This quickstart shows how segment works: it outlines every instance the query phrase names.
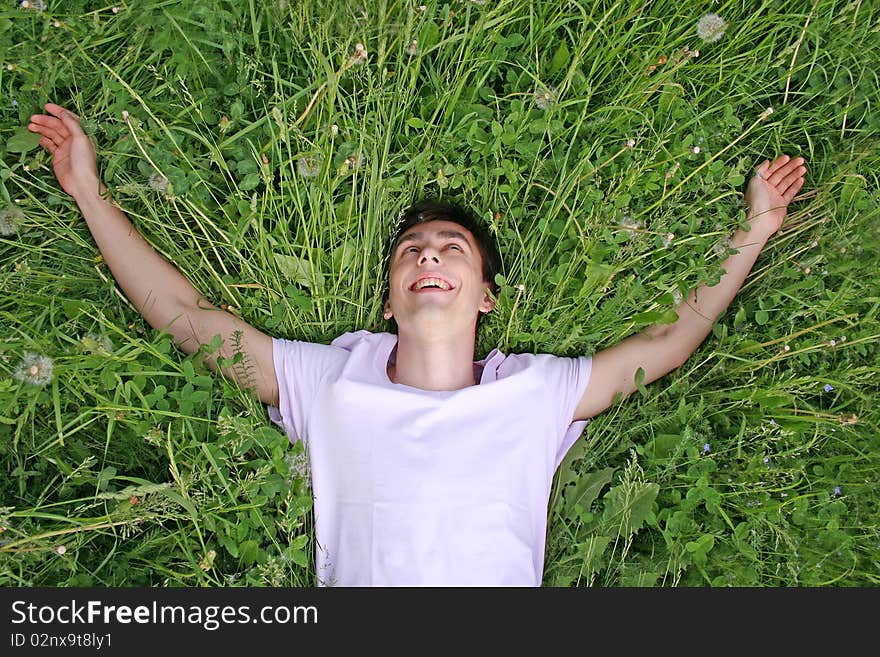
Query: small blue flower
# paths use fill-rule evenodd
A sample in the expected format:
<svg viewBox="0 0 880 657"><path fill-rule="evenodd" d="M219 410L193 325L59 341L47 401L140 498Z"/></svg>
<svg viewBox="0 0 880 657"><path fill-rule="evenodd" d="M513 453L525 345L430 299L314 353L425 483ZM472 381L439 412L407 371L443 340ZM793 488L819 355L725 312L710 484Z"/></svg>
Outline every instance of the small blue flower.
<svg viewBox="0 0 880 657"><path fill-rule="evenodd" d="M709 443L705 443L703 447L703 453L709 453L711 450L710 444Z"/></svg>
<svg viewBox="0 0 880 657"><path fill-rule="evenodd" d="M769 464L769 457L765 457L764 456L763 461L765 464Z"/></svg>
<svg viewBox="0 0 880 657"><path fill-rule="evenodd" d="M825 392L830 392L833 390L833 386L830 386L832 385L826 383L824 387Z"/></svg>
<svg viewBox="0 0 880 657"><path fill-rule="evenodd" d="M12 101L12 107L17 108L19 105L18 101L14 99Z"/></svg>
<svg viewBox="0 0 880 657"><path fill-rule="evenodd" d="M775 426L776 424L776 423L775 419L770 419L770 424Z"/></svg>
<svg viewBox="0 0 880 657"><path fill-rule="evenodd" d="M834 496L838 496L842 495L840 486L835 486L834 490L833 492Z"/></svg>

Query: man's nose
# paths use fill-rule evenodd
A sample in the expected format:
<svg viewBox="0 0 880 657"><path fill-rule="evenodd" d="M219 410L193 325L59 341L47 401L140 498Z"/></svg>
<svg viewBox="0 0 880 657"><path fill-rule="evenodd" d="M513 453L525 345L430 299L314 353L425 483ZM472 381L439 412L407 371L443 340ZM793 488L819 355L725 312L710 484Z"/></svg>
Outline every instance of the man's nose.
<svg viewBox="0 0 880 657"><path fill-rule="evenodd" d="M437 250L432 247L426 247L421 250L419 261L419 264L423 264L428 260L438 263L440 262L439 253Z"/></svg>

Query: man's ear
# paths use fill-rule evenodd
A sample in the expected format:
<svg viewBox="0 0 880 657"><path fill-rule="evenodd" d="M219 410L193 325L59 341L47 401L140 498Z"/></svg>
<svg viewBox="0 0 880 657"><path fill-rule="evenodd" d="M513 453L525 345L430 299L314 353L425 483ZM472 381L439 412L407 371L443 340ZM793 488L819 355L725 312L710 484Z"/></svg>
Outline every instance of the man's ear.
<svg viewBox="0 0 880 657"><path fill-rule="evenodd" d="M393 315L390 305L390 300L386 300L384 307L384 312L383 316L385 320L390 320Z"/></svg>
<svg viewBox="0 0 880 657"><path fill-rule="evenodd" d="M487 313L494 309L496 304L494 299L492 298L491 289L487 284L486 289L485 287L487 293L484 296L484 298L479 308L480 312Z"/></svg>

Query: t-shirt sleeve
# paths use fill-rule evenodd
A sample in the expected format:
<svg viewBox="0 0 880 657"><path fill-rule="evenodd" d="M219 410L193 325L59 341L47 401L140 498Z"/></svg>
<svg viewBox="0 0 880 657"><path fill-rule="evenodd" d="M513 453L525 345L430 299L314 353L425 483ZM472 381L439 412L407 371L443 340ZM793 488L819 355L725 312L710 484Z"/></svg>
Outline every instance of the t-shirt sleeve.
<svg viewBox="0 0 880 657"><path fill-rule="evenodd" d="M575 411L588 385L591 373L592 357L585 356L572 358L544 355L544 374L552 398L556 400L557 424L559 428L560 441L557 447L556 466L557 468L567 452L581 435L590 420L573 421Z"/></svg>
<svg viewBox="0 0 880 657"><path fill-rule="evenodd" d="M278 408L267 404L267 410L271 420L284 429L291 442L302 440L307 443L309 417L317 395L323 385L337 376L349 352L334 346L302 341L273 338L273 358L279 394Z"/></svg>

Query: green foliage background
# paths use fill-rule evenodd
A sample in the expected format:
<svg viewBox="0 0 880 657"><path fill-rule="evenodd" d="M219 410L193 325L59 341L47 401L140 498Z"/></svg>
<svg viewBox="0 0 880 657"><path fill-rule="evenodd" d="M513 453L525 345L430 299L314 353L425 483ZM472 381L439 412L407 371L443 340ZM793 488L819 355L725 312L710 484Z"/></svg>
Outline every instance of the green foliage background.
<svg viewBox="0 0 880 657"><path fill-rule="evenodd" d="M594 419L560 468L550 501L545 584L555 586L872 586L880 581L877 475L878 200L878 10L875 2L688 2L486 0L482 2L179 2L152 0L119 4L49 1L41 12L8 1L0 11L0 208L22 212L14 233L0 237L0 579L6 586L314 586L311 495L299 457L254 398L208 372L201 353L188 358L143 322L116 288L75 205L53 180L50 161L23 127L48 99L73 109L97 143L102 178L138 229L206 295L272 335L325 342L350 329L388 330L380 318L386 241L402 208L424 195L452 197L476 208L496 234L505 260L497 307L480 329L477 358L492 349L590 355L667 316L680 294L721 279L726 237L742 223L744 182L759 162L782 151L808 159L808 181L781 231L771 238L743 289L687 364ZM21 383L13 374L26 351L54 359L54 380L41 388ZM702 43L694 26L709 11L728 21L722 38ZM367 47L367 62L351 62L357 42Z"/></svg>

